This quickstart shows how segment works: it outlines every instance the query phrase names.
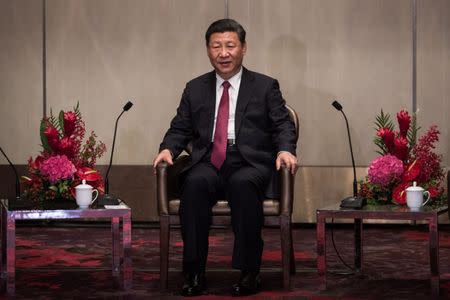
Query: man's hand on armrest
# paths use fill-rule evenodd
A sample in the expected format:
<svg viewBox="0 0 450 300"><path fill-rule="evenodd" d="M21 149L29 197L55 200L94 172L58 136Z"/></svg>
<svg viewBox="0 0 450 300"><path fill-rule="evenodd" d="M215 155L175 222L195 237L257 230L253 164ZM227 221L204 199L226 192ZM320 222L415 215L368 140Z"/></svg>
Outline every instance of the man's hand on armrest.
<svg viewBox="0 0 450 300"><path fill-rule="evenodd" d="M157 155L153 161L154 174L156 174L156 168L159 163L163 161L163 162L167 162L169 165L173 165L173 159L171 151L168 149L164 149Z"/></svg>
<svg viewBox="0 0 450 300"><path fill-rule="evenodd" d="M297 162L298 164L297 157L287 151L280 151L277 156L276 163L276 170L280 170L281 165L285 165L288 170L290 170L293 175L296 173L298 167Z"/></svg>

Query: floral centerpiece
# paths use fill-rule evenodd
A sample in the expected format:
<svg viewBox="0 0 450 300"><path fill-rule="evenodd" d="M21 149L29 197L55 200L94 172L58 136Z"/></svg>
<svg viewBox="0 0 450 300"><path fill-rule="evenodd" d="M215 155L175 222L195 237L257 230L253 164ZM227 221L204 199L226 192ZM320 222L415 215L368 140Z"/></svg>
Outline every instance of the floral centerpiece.
<svg viewBox="0 0 450 300"><path fill-rule="evenodd" d="M439 139L439 131L436 125L431 126L425 134L418 138L417 134L420 129L417 125L416 116L411 117L407 111L403 110L397 113L398 131L394 129L394 125L389 114L385 114L382 110L376 119L376 135L373 141L378 148L377 154L381 154L369 164L368 174L365 179L359 182L360 187L359 194L368 200L368 204L397 204L402 205L406 204L406 188L412 185L414 181L419 185L430 192L430 198L436 202L440 202L444 196L444 190L441 184L444 178L444 171L441 165L442 156L434 153L435 145Z"/></svg>
<svg viewBox="0 0 450 300"><path fill-rule="evenodd" d="M41 204L46 201L58 201L62 199L75 200L75 188L83 179L99 191L99 193L104 193L104 184L103 179L99 171L95 169L96 160L106 152L106 146L102 141L96 142L97 135L92 130L85 143L83 140L86 131L84 122L79 111L79 103L72 111L63 111L61 110L57 118L50 112L50 117L43 118L40 125L40 137L43 149L39 155L34 159L31 157L28 162L28 176L22 176L22 180L25 186L24 195L33 201L37 201Z"/></svg>

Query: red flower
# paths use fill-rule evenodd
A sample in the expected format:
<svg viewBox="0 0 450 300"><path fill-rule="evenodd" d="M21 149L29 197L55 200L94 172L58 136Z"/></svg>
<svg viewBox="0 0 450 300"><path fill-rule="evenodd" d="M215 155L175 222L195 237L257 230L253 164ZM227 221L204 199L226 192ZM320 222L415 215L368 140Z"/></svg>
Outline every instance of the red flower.
<svg viewBox="0 0 450 300"><path fill-rule="evenodd" d="M389 154L394 155L396 159L401 160L401 173L396 180L390 181L387 185L377 179L394 175L392 169L385 172L381 169L373 170L372 165L376 159L372 162L365 179L360 182L361 194L371 201L378 204L385 202L389 202L402 205L406 203L406 193L405 189L414 182L428 190L431 198L439 199L444 195L444 190L441 185L445 176L443 167L441 165L442 159L442 155L435 153L436 144L439 140L439 131L436 125L431 126L424 136L418 136L419 127L416 122L415 117L411 117L407 110L402 110L396 114L399 131L395 131L389 114L385 114L382 109L381 112L376 118L376 134L374 142L379 149L378 153L383 156Z"/></svg>
<svg viewBox="0 0 450 300"><path fill-rule="evenodd" d="M438 196L439 194L439 189L437 187L433 186L432 186L428 188L428 191L430 195L430 198L434 198Z"/></svg>
<svg viewBox="0 0 450 300"><path fill-rule="evenodd" d="M406 167L403 176L403 180L404 182L409 181L416 181L418 176L420 175L422 163L420 160L416 159L410 164Z"/></svg>
<svg viewBox="0 0 450 300"><path fill-rule="evenodd" d="M392 196L393 201L394 201L398 204L402 205L406 204L406 193L405 189L410 185L408 182L403 182L398 185L393 189Z"/></svg>
<svg viewBox="0 0 450 300"><path fill-rule="evenodd" d="M71 138L67 137L63 137L60 142L59 151L60 153L65 155L69 158L73 158L75 154L75 145L74 141Z"/></svg>
<svg viewBox="0 0 450 300"><path fill-rule="evenodd" d="M377 132L377 134L383 141L386 146L389 153L393 154L394 150L394 143L395 133L391 130L387 128L380 128Z"/></svg>
<svg viewBox="0 0 450 300"><path fill-rule="evenodd" d="M28 164L30 172L32 172L32 170L38 170L40 166L40 164L46 159L43 156L39 155L38 155L34 161L30 156L30 159L28 160Z"/></svg>
<svg viewBox="0 0 450 300"><path fill-rule="evenodd" d="M102 156L106 150L104 143L96 140L96 134L92 131L85 146L81 147L85 133L85 126L78 105L72 111L65 112L61 110L57 117L50 112L50 116L42 119L40 125L40 136L43 149L36 159L30 158L28 162L28 176L23 176L24 189L24 193L28 198L42 205L42 201L56 199L75 199L74 188L84 179L91 185L98 190L100 194L104 193L104 188L103 179L101 175L97 170L93 169L97 158ZM73 168L73 170L70 176L58 176L61 172L60 164L49 164L59 157L66 157Z"/></svg>
<svg viewBox="0 0 450 300"><path fill-rule="evenodd" d="M90 168L86 167L82 167L77 170L77 176L81 179L79 180L94 181L101 180L102 178L100 174L97 170Z"/></svg>
<svg viewBox="0 0 450 300"><path fill-rule="evenodd" d="M44 135L46 136L49 146L51 147L53 151L57 151L59 148L59 143L60 143L58 130L55 127L51 125L50 125L46 127L44 131Z"/></svg>
<svg viewBox="0 0 450 300"><path fill-rule="evenodd" d="M406 110L402 110L398 113L397 114L397 120L399 125L400 131L400 136L404 138L406 138L410 125L411 121L411 118Z"/></svg>
<svg viewBox="0 0 450 300"><path fill-rule="evenodd" d="M440 165L442 160L442 156L434 153L435 143L439 142L439 131L435 125L432 125L426 134L421 137L418 142L414 147L412 152L415 157L421 160L422 164L420 174L417 181L423 182L427 182L431 179L435 179L442 180L444 176L442 167Z"/></svg>
<svg viewBox="0 0 450 300"><path fill-rule="evenodd" d="M400 136L394 140L395 148L395 153L394 153L396 157L403 161L406 161L408 157L408 142L405 137Z"/></svg>
<svg viewBox="0 0 450 300"><path fill-rule="evenodd" d="M70 137L73 133L75 129L77 119L77 115L73 112L71 111L67 111L69 112L64 112L64 130L65 136Z"/></svg>

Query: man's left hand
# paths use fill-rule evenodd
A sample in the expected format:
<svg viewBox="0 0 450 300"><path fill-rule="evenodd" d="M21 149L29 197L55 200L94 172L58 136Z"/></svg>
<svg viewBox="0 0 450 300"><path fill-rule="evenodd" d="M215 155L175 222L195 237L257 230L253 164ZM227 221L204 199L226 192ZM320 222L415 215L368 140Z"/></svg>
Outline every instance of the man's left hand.
<svg viewBox="0 0 450 300"><path fill-rule="evenodd" d="M290 170L293 175L296 173L298 167L297 162L298 164L297 157L292 154L289 152L285 151L281 151L280 153L279 151L276 161L276 169L279 170L281 166L281 165L285 165L288 170Z"/></svg>

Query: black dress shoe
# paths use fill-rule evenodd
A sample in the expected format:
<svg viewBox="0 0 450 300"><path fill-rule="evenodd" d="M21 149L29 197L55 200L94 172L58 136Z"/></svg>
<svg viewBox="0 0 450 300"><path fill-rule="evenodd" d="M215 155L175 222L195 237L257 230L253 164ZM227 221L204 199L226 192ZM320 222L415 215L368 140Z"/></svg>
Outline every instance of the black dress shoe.
<svg viewBox="0 0 450 300"><path fill-rule="evenodd" d="M185 274L185 280L183 284L181 294L187 297L203 295L206 289L206 278L204 272L200 272L202 273L191 273Z"/></svg>
<svg viewBox="0 0 450 300"><path fill-rule="evenodd" d="M261 282L259 272L247 272L243 271L242 273L241 271L241 276L238 283L233 285L232 290L232 295L235 296L246 296L250 295L255 294L261 291Z"/></svg>

